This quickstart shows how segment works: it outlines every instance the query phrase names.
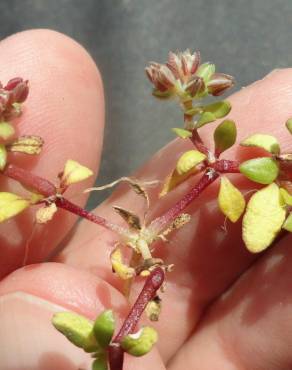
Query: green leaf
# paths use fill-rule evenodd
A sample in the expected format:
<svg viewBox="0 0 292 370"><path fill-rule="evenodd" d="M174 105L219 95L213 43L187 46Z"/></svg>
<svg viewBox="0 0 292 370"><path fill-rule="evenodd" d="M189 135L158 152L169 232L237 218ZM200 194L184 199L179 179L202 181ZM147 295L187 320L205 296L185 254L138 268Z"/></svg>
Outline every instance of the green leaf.
<svg viewBox="0 0 292 370"><path fill-rule="evenodd" d="M4 170L5 167L7 162L7 153L5 145L1 144L0 145L0 169L1 171Z"/></svg>
<svg viewBox="0 0 292 370"><path fill-rule="evenodd" d="M286 189L282 188L280 188L280 194L282 198L282 200L286 205L291 206L292 206L292 195L288 193L288 191Z"/></svg>
<svg viewBox="0 0 292 370"><path fill-rule="evenodd" d="M215 148L217 152L221 153L226 150L233 146L236 140L237 132L236 125L234 121L230 120L224 120L223 122L218 125L214 132L214 136Z"/></svg>
<svg viewBox="0 0 292 370"><path fill-rule="evenodd" d="M218 199L219 206L224 215L232 222L236 222L241 216L244 211L245 207L245 200L243 196L239 190L231 183L227 177L223 176L221 179L219 194Z"/></svg>
<svg viewBox="0 0 292 370"><path fill-rule="evenodd" d="M279 169L276 161L269 157L258 158L252 159L242 163L239 168L241 173L251 180L258 183L265 184L269 184L273 182L277 178L279 171Z"/></svg>
<svg viewBox="0 0 292 370"><path fill-rule="evenodd" d="M224 117L230 112L231 108L231 104L227 101L219 101L208 105L202 106L201 105L201 109L205 112L208 112L213 113L216 118L222 118Z"/></svg>
<svg viewBox="0 0 292 370"><path fill-rule="evenodd" d="M203 112L195 126L195 128L199 128L203 126L208 123L215 121L217 119L215 115L213 113L209 112Z"/></svg>
<svg viewBox="0 0 292 370"><path fill-rule="evenodd" d="M273 154L278 154L280 151L280 146L278 141L275 137L271 135L261 134L255 134L250 136L241 142L240 145L244 146L253 147L258 147L263 149Z"/></svg>
<svg viewBox="0 0 292 370"><path fill-rule="evenodd" d="M212 76L215 72L215 65L211 63L207 62L203 64L201 64L196 73L196 75L204 79L205 84L207 84Z"/></svg>
<svg viewBox="0 0 292 370"><path fill-rule="evenodd" d="M149 327L145 327L134 334L130 334L126 336L122 339L121 344L122 348L128 353L134 356L142 356L148 353L152 349L153 345L157 342L158 338L158 334L153 328Z"/></svg>
<svg viewBox="0 0 292 370"><path fill-rule="evenodd" d="M107 362L105 358L98 358L96 359L95 359L92 365L92 370L108 370Z"/></svg>
<svg viewBox="0 0 292 370"><path fill-rule="evenodd" d="M192 137L192 133L191 131L179 128L172 128L172 131L178 136L183 139L189 138Z"/></svg>
<svg viewBox="0 0 292 370"><path fill-rule="evenodd" d="M0 222L1 222L5 221L14 216L15 216L20 213L30 205L30 202L27 200L22 198L15 194L6 192L0 192Z"/></svg>
<svg viewBox="0 0 292 370"><path fill-rule="evenodd" d="M10 139L15 134L15 130L13 126L7 122L3 122L5 121L1 122L0 123L0 138L4 140Z"/></svg>
<svg viewBox="0 0 292 370"><path fill-rule="evenodd" d="M179 175L182 175L186 173L193 168L206 159L206 155L196 150L189 150L184 153L179 159L176 165L176 170Z"/></svg>
<svg viewBox="0 0 292 370"><path fill-rule="evenodd" d="M290 133L292 134L292 118L291 118L287 120L286 125L287 128Z"/></svg>
<svg viewBox="0 0 292 370"><path fill-rule="evenodd" d="M159 91L158 89L154 89L151 94L157 98L164 100L164 99L168 99L173 96L173 93L172 92L168 90L164 92Z"/></svg>
<svg viewBox="0 0 292 370"><path fill-rule="evenodd" d="M115 322L112 310L107 310L105 311L99 315L95 321L94 326L94 334L97 341L100 345L101 347L106 348L109 344L111 340L114 333L115 327Z"/></svg>
<svg viewBox="0 0 292 370"><path fill-rule="evenodd" d="M274 182L254 194L248 202L247 209L243 219L243 239L249 251L253 253L257 253L262 251L269 247L282 227L286 214L286 212L282 205L279 188Z"/></svg>
<svg viewBox="0 0 292 370"><path fill-rule="evenodd" d="M290 232L292 232L292 214L291 212L285 221L282 227L284 229Z"/></svg>
<svg viewBox="0 0 292 370"><path fill-rule="evenodd" d="M71 312L60 312L53 315L52 323L56 329L60 332L72 343L76 346L82 348L87 352L95 352L99 350L99 347L97 343L93 334L93 324L91 321L84 317Z"/></svg>

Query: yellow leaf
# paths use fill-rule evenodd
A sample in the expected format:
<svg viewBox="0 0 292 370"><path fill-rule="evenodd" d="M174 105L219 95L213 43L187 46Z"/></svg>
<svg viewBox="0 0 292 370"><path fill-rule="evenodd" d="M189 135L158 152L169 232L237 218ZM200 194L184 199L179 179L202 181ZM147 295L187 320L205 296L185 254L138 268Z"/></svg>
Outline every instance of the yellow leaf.
<svg viewBox="0 0 292 370"><path fill-rule="evenodd" d="M219 206L222 212L230 221L235 222L238 220L244 211L245 207L245 200L241 192L231 183L227 177L221 177L220 189L218 199Z"/></svg>
<svg viewBox="0 0 292 370"><path fill-rule="evenodd" d="M15 194L6 192L0 192L0 222L1 222L5 221L14 216L15 216L20 213L30 205L30 202L27 200L22 198Z"/></svg>
<svg viewBox="0 0 292 370"><path fill-rule="evenodd" d="M274 182L254 194L249 201L246 212L243 219L243 239L249 251L253 253L257 253L262 251L269 247L280 230L285 219L286 212L282 205L279 188Z"/></svg>
<svg viewBox="0 0 292 370"><path fill-rule="evenodd" d="M131 278L135 275L135 271L134 268L130 267L123 263L122 258L122 253L120 248L116 248L111 254L110 258L111 258L112 267L115 272L121 279L126 280Z"/></svg>
<svg viewBox="0 0 292 370"><path fill-rule="evenodd" d="M40 153L44 142L42 138L38 136L30 135L26 135L20 137L8 146L8 150L12 152L19 152L31 155L35 155Z"/></svg>
<svg viewBox="0 0 292 370"><path fill-rule="evenodd" d="M177 174L182 175L186 173L197 165L202 162L206 159L206 155L196 150L190 150L186 152L179 158L179 159L176 166Z"/></svg>
<svg viewBox="0 0 292 370"><path fill-rule="evenodd" d="M179 159L176 165L176 167L172 172L166 179L164 183L163 187L159 195L161 197L168 193L180 184L186 180L193 174L197 173L198 169L196 166L205 160L206 156L202 153L196 150L191 150L184 153Z"/></svg>
<svg viewBox="0 0 292 370"><path fill-rule="evenodd" d="M175 188L180 184L189 178L191 175L196 173L197 172L196 168L192 168L187 172L185 174L181 175L178 174L177 170L175 170L166 178L161 191L159 195L159 197L162 197L169 193L169 192Z"/></svg>
<svg viewBox="0 0 292 370"><path fill-rule="evenodd" d="M77 162L73 160L67 160L66 164L65 165L64 171L61 178L61 183L66 186L82 181L93 175L92 171L86 167L81 165Z"/></svg>

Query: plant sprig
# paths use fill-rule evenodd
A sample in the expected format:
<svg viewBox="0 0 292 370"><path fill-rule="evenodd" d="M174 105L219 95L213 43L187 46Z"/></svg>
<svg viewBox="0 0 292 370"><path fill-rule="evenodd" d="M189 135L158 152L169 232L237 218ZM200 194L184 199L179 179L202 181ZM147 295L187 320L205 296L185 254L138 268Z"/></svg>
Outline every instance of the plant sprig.
<svg viewBox="0 0 292 370"><path fill-rule="evenodd" d="M123 370L124 352L134 356L141 356L149 352L159 337L152 327L143 327L135 332L144 310L151 321L158 321L161 308L161 295L167 274L171 271L174 265L166 265L164 261L153 256L156 240L166 241L169 234L189 222L192 217L186 212L188 206L216 181L220 180L218 195L218 207L226 218L234 223L242 219L242 236L248 250L253 253L258 253L271 246L276 237L285 232L292 232L292 165L292 153L282 153L279 142L275 137L265 133L252 133L239 144L244 147L258 147L265 151L266 155L243 162L221 158L223 154L235 145L237 137L237 124L227 117L232 108L230 102L226 100L204 103L206 96L219 97L234 85L234 79L229 75L217 72L214 63L201 63L200 53L187 51L170 54L167 62L163 64L151 62L145 71L153 87L152 95L162 100L175 99L183 113L183 125L172 129L180 140L190 140L195 147L181 155L161 187L159 197L165 196L191 178L196 178L195 184L174 204L156 219L148 220L146 216L151 203L147 190L147 186L158 186L158 182L147 183L141 179L123 177L110 184L85 190L89 191L102 190L116 185L121 181L127 182L135 192L145 199L145 215L142 220L130 210L115 206L113 210L120 215L124 225L116 224L76 205L66 198L66 192L69 187L92 176L93 172L73 159L68 159L55 184L11 163L9 152L19 152L29 155L39 155L44 144L42 137L31 135L17 137L12 121L21 114L21 108L28 95L28 81L15 77L4 86L0 83L0 170L2 175L14 179L26 189L25 196L8 192L0 192L0 222L4 222L31 207L39 206L36 212L36 222L44 224L50 222L60 207L117 234L116 246L109 257L112 270L125 282L125 296L129 296L131 286L137 277L144 277L144 285L121 328L117 331L113 311L105 310L93 323L84 317L69 312L57 313L52 320L54 326L74 344L93 356L92 370ZM263 186L248 199L231 181L227 175L235 173ZM200 130L214 122L223 119L213 130L214 149L209 148L200 137ZM286 122L287 130L292 134L292 119ZM124 252L127 248L131 250L131 257L128 261Z"/></svg>

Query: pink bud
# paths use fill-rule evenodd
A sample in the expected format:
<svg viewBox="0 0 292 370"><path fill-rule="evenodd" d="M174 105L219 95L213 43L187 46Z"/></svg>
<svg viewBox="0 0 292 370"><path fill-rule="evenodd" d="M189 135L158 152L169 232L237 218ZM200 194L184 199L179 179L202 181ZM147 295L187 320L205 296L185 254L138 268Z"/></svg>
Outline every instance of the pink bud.
<svg viewBox="0 0 292 370"><path fill-rule="evenodd" d="M229 75L221 73L214 73L209 82L207 86L208 90L211 95L216 96L222 95L225 91L233 86L235 82L233 77Z"/></svg>

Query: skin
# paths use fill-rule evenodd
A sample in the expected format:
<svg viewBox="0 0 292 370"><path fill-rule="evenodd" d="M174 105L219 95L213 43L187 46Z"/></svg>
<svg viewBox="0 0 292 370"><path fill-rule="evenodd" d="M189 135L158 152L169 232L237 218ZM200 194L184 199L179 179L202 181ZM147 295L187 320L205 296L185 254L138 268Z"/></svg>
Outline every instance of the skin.
<svg viewBox="0 0 292 370"><path fill-rule="evenodd" d="M142 360L127 357L124 369L213 370L287 370L292 368L292 353L290 349L292 334L290 314L292 302L291 293L291 236L287 236L265 253L251 256L245 249L241 239L240 224L232 225L227 222L227 232L222 229L224 218L217 210L216 199L219 184L215 184L187 210L192 216L191 223L170 236L170 243L157 245L156 255L164 258L167 263L175 262L175 270L167 277L167 288L163 298L163 311L157 327L161 339L157 347ZM119 321L126 315L128 306L120 292L121 284L111 272L108 259L117 236L85 221L72 230L75 218L60 211L54 221L44 227L38 227L30 239L28 258L29 266L22 267L24 250L33 225L33 213L26 213L0 226L1 244L0 322L1 326L0 345L0 367L4 370L90 369L90 357L72 345L50 325L50 318L55 311L72 310L93 319L105 308L114 308ZM71 39L53 31L35 30L17 34L1 42L0 47L1 58L0 62L1 78L3 82L16 75L30 80L31 92L18 128L21 134L30 133L39 134L45 139L46 145L39 159L14 158L17 163L53 181L66 159L72 158L98 171L104 119L104 107L101 77L93 62L83 48ZM292 112L292 69L276 71L230 97L233 107L230 117L238 123L238 140L256 131L275 135L280 141L284 152L291 148L291 137L283 125ZM138 171L136 176L148 180L165 178L184 149L192 147L187 141L176 140L165 147ZM111 206L116 203L142 215L144 207L143 202L123 184L97 209L97 213L122 224L118 216L113 213ZM149 219L160 214L184 194L192 184L188 183L180 187L151 208ZM224 157L242 160L262 153L238 147L228 151ZM89 181L73 188L70 194L78 204L85 204L85 196L75 197L76 193L91 185ZM257 188L254 184L232 175L236 184L245 192ZM202 136L211 144L213 126L202 129ZM12 183L2 179L1 188L12 191L20 190ZM151 197L157 196L157 190L150 188ZM52 252L62 247L62 251L52 256ZM141 285L134 285L134 292L138 292Z"/></svg>

